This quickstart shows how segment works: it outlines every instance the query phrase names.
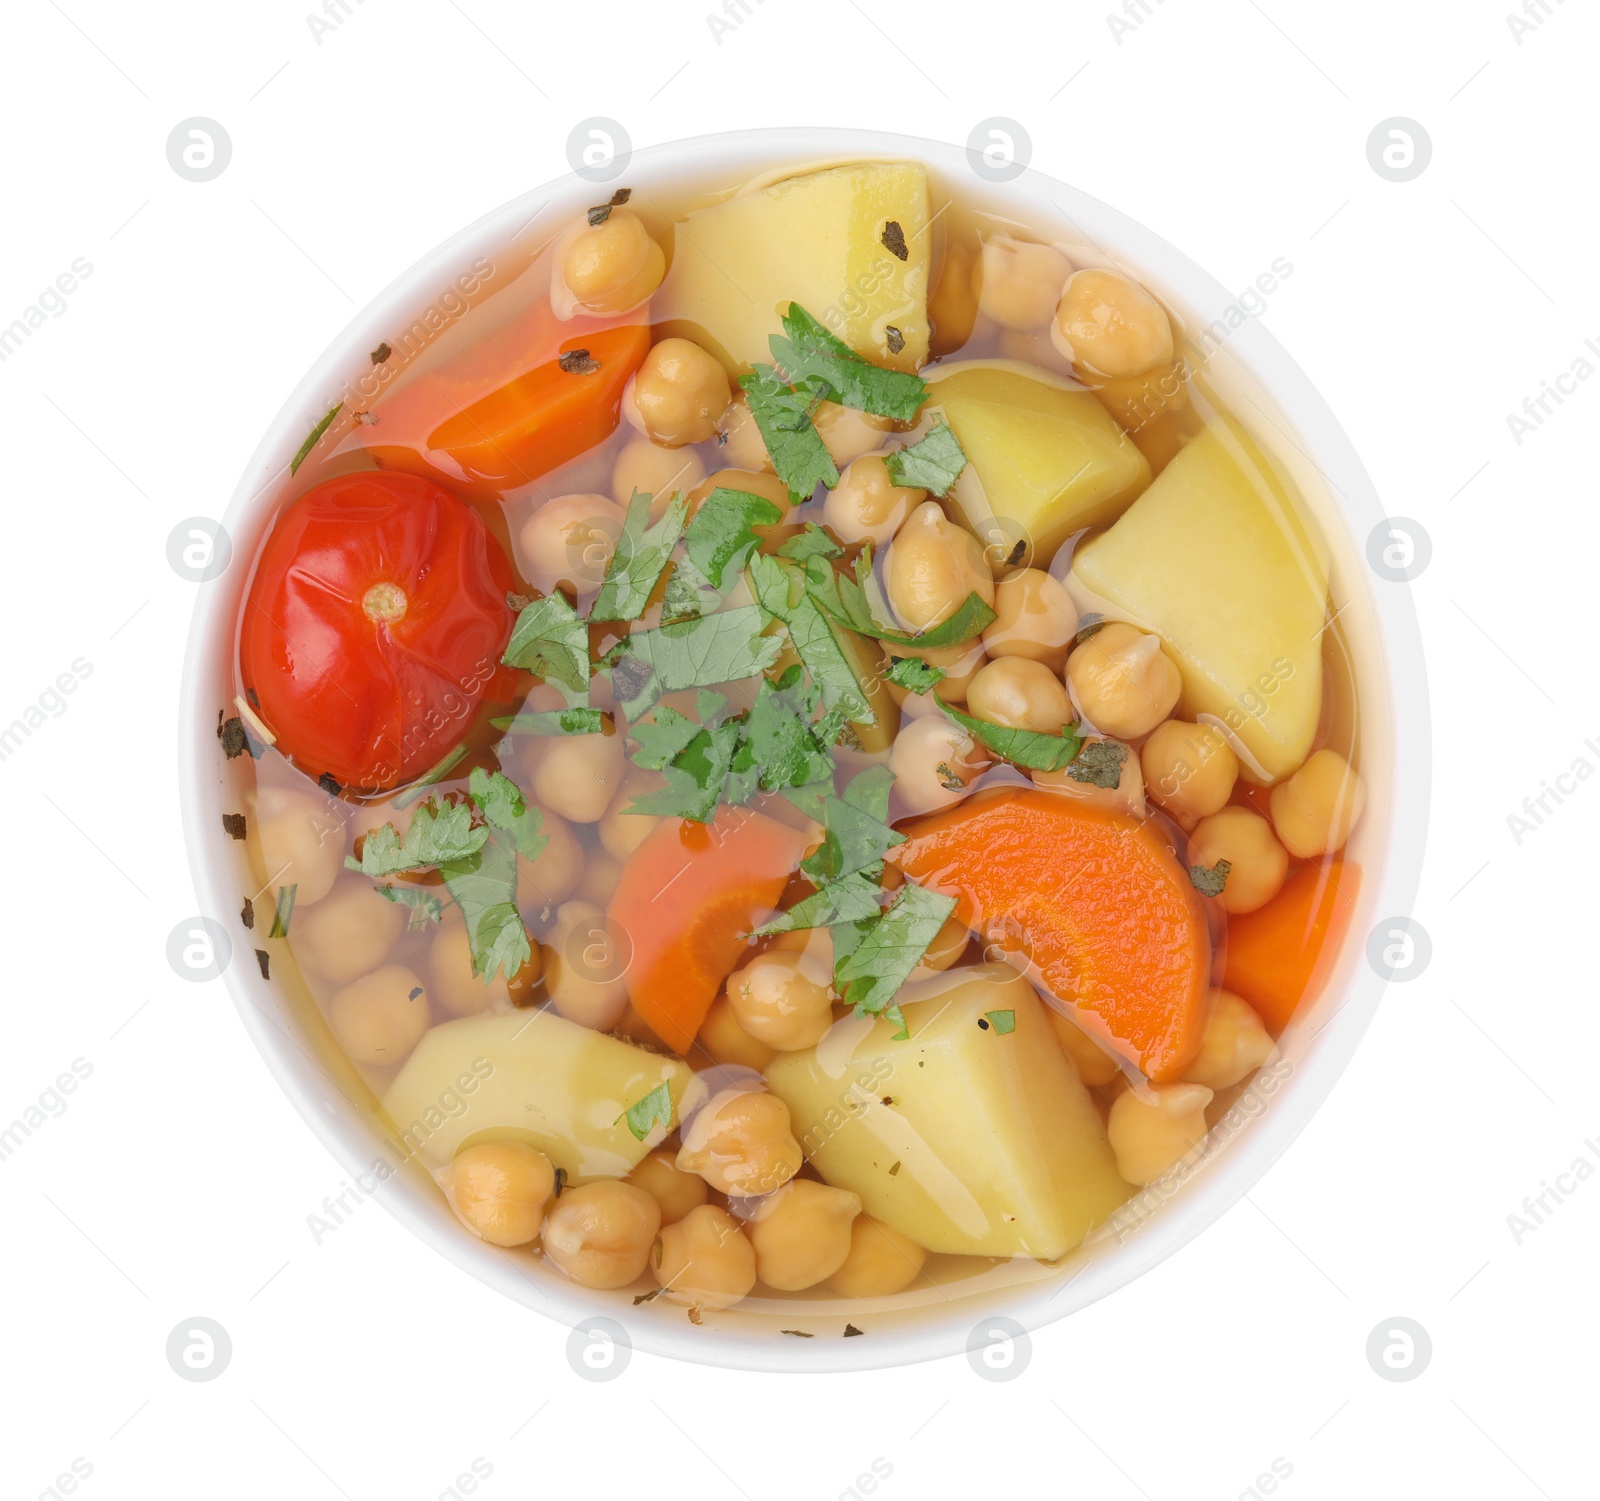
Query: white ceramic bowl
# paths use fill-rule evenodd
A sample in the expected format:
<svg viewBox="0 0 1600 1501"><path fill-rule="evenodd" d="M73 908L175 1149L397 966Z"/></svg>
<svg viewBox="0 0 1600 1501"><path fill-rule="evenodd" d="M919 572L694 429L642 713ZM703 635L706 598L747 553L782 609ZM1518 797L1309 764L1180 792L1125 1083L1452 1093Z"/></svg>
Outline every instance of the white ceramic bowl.
<svg viewBox="0 0 1600 1501"><path fill-rule="evenodd" d="M1266 1173L1329 1093L1370 1021L1384 984L1365 959L1365 941L1378 916L1407 915L1415 892L1426 826L1430 724L1420 639L1407 586L1372 577L1363 548L1384 516L1370 481L1333 415L1289 357L1253 317L1240 318L1236 297L1165 242L1109 207L1031 170L1000 186L980 179L961 148L903 137L843 130L781 129L705 137L637 151L621 183L710 178L737 181L785 164L865 157L920 159L973 203L1056 226L1081 263L1123 262L1195 327L1227 331L1207 370L1229 407L1293 475L1333 550L1332 584L1354 655L1370 805L1348 852L1365 873L1350 937L1322 996L1285 1034L1272 1092L1260 1085L1212 1136L1213 1147L1170 1198L1146 1189L1059 1270L1009 1263L945 1293L907 1291L870 1316L841 1302L746 1304L691 1325L679 1307L584 1290L554 1271L476 1241L458 1225L425 1172L403 1163L369 1093L338 1055L303 991L261 978L236 915L249 879L240 845L222 836L220 816L236 805L215 728L218 708L231 702L234 624L252 555L288 486L288 464L316 414L370 369L369 352L424 309L479 255L570 218L597 197L596 185L574 175L532 190L457 234L395 281L322 352L270 425L223 518L235 558L222 578L201 587L188 647L180 723L180 793L201 912L227 926L234 941L227 978L245 1026L283 1089L349 1174L370 1173L376 1160L399 1166L376 1193L394 1215L459 1268L570 1327L597 1315L615 1320L637 1348L701 1362L752 1369L821 1371L876 1368L957 1353L1000 1315L1030 1330L1081 1308L1138 1277L1206 1228ZM866 1330L861 1338L841 1338L847 1318ZM793 1327L813 1331L810 1340L780 1334Z"/></svg>

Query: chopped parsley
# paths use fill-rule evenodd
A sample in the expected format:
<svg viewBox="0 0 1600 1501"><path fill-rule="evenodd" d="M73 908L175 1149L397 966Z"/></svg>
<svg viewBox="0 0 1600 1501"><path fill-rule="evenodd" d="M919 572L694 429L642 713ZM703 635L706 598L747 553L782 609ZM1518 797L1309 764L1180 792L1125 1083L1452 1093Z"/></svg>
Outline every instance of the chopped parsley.
<svg viewBox="0 0 1600 1501"><path fill-rule="evenodd" d="M844 1001L855 1008L858 1015L884 1015L899 1022L901 1034L907 1029L892 1001L956 907L956 899L907 881L886 911L857 928L858 940L842 947L836 938L835 985Z"/></svg>
<svg viewBox="0 0 1600 1501"><path fill-rule="evenodd" d="M432 892L418 888L397 886L393 884L378 884L373 889L381 896L391 902L408 908L407 931L425 931L430 923L442 922L444 907L442 900Z"/></svg>
<svg viewBox="0 0 1600 1501"><path fill-rule="evenodd" d="M1221 895L1225 888L1227 878L1231 868L1231 862L1225 859L1219 859L1214 866L1209 868L1200 865L1190 866L1189 875L1193 886L1203 897L1216 897Z"/></svg>
<svg viewBox="0 0 1600 1501"><path fill-rule="evenodd" d="M739 384L747 395L749 407L777 473L797 503L810 499L819 484L831 488L839 483L839 472L811 418L820 396L808 389L792 390L770 365L756 364L750 374L739 377Z"/></svg>
<svg viewBox="0 0 1600 1501"><path fill-rule="evenodd" d="M658 523L648 525L652 496L636 489L628 504L623 525L598 593L589 611L589 621L632 621L641 617L685 527L687 504L681 494L673 495Z"/></svg>
<svg viewBox="0 0 1600 1501"><path fill-rule="evenodd" d="M877 917L882 907L883 890L876 879L856 873L831 883L755 930L751 936L764 937L796 930L862 923Z"/></svg>
<svg viewBox="0 0 1600 1501"><path fill-rule="evenodd" d="M963 728L994 754L1016 765L1032 770L1056 771L1066 767L1078 757L1083 743L1075 722L1063 725L1061 733L1057 734L1005 727L968 715L935 695L935 701L948 718Z"/></svg>
<svg viewBox="0 0 1600 1501"><path fill-rule="evenodd" d="M776 550L777 556L803 563L814 555L832 559L841 556L844 548L828 533L813 523L806 523L804 530L782 543Z"/></svg>
<svg viewBox="0 0 1600 1501"><path fill-rule="evenodd" d="M990 1024L997 1035L1006 1035L1015 1031L1015 1012L1011 1009L984 1012L984 1019Z"/></svg>
<svg viewBox="0 0 1600 1501"><path fill-rule="evenodd" d="M892 482L897 485L924 489L940 497L945 496L969 461L954 432L945 421L939 419L925 436L916 442L897 449L886 457L886 465Z"/></svg>
<svg viewBox="0 0 1600 1501"><path fill-rule="evenodd" d="M839 405L907 422L914 422L927 393L926 383L916 374L882 368L862 359L847 345L798 304L793 302L783 317L784 335L772 335L768 342L775 363L792 383L817 392Z"/></svg>
<svg viewBox="0 0 1600 1501"><path fill-rule="evenodd" d="M548 836L541 834L542 814L538 809L530 809L518 787L501 772L486 773L482 768L475 768L469 778L469 795L491 828L508 833L516 851L530 861L537 859L548 843Z"/></svg>
<svg viewBox="0 0 1600 1501"><path fill-rule="evenodd" d="M819 887L861 871L877 880L887 851L907 838L884 823L893 776L886 766L872 766L857 775L846 788L842 797L828 795L823 798L824 837L817 850L801 863L801 871Z"/></svg>
<svg viewBox="0 0 1600 1501"><path fill-rule="evenodd" d="M630 1131L637 1140L644 1141L658 1124L663 1127L671 1126L673 1107L668 1083L664 1082L657 1086L617 1117L617 1123L625 1119Z"/></svg>
<svg viewBox="0 0 1600 1501"><path fill-rule="evenodd" d="M759 554L750 560L749 576L761 609L767 616L784 624L796 653L820 690L825 707L838 710L850 721L872 725L876 719L855 672L797 565Z"/></svg>
<svg viewBox="0 0 1600 1501"><path fill-rule="evenodd" d="M298 882L280 887L277 896L275 914L268 933L268 938L287 938L292 914L295 903Z"/></svg>
<svg viewBox="0 0 1600 1501"><path fill-rule="evenodd" d="M443 781L460 761L469 753L466 744L458 744L437 763L405 788L399 795L392 799L392 807L401 811L426 793L426 789Z"/></svg>
<svg viewBox="0 0 1600 1501"><path fill-rule="evenodd" d="M762 611L755 605L727 609L702 618L631 633L607 656L620 710L630 722L664 694L688 688L709 687L755 677L773 664L783 649L781 636L762 636Z"/></svg>
<svg viewBox="0 0 1600 1501"><path fill-rule="evenodd" d="M759 545L761 539L751 528L776 524L782 520L782 510L766 498L747 492L717 486L705 499L684 532L685 551L689 561L712 588L722 590L727 572L731 569L736 574Z"/></svg>
<svg viewBox="0 0 1600 1501"><path fill-rule="evenodd" d="M527 670L542 678L553 679L580 694L587 694L590 674L589 634L587 624L562 594L555 592L526 606L518 616L502 660L507 665Z"/></svg>
<svg viewBox="0 0 1600 1501"><path fill-rule="evenodd" d="M1113 791L1120 785L1123 767L1128 757L1128 746L1113 740L1098 740L1084 743L1079 753L1066 768L1067 775L1076 781Z"/></svg>
<svg viewBox="0 0 1600 1501"><path fill-rule="evenodd" d="M603 710L585 706L577 706L565 709L546 711L531 711L514 715L494 717L491 721L494 727L507 733L549 736L603 733L611 720Z"/></svg>
<svg viewBox="0 0 1600 1501"><path fill-rule="evenodd" d="M532 958L531 944L515 903L517 880L517 849L512 843L490 838L470 859L441 864L439 868L451 897L462 912L468 931L474 972L487 982L502 972L510 979Z"/></svg>
<svg viewBox="0 0 1600 1501"><path fill-rule="evenodd" d="M961 644L981 633L997 616L976 592L971 593L949 618L919 634L907 633L882 624L872 601L881 594L872 570L872 551L870 543L855 560L853 576L839 571L822 558L814 557L807 563L807 591L827 616L854 631L896 645L931 650Z"/></svg>
<svg viewBox="0 0 1600 1501"><path fill-rule="evenodd" d="M294 475L343 408L344 403L341 401L327 411L324 415L313 427L307 437L291 460L289 474Z"/></svg>
<svg viewBox="0 0 1600 1501"><path fill-rule="evenodd" d="M947 675L943 669L918 657L910 656L894 658L886 674L887 679L899 687L918 694L925 694L939 684Z"/></svg>
<svg viewBox="0 0 1600 1501"><path fill-rule="evenodd" d="M374 878L441 865L446 862L468 859L482 849L490 834L486 827L473 828L472 809L464 804L440 805L431 799L418 809L402 839L392 822L364 835L359 859L346 856L345 867Z"/></svg>

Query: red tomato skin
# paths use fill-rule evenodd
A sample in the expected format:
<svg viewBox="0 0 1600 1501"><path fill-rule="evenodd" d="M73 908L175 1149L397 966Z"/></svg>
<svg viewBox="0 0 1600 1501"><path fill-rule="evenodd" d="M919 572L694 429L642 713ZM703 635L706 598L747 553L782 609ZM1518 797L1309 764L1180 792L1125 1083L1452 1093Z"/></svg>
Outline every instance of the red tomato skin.
<svg viewBox="0 0 1600 1501"><path fill-rule="evenodd" d="M429 769L460 742L491 687L504 691L509 675L499 664L515 617L506 596L514 581L504 552L473 509L431 481L402 473L358 473L329 480L304 493L281 514L259 553L240 626L239 661L245 690L282 751L312 776L330 775L343 786L377 789L393 787ZM363 602L376 584L394 585L405 594L405 613L392 621L370 619Z"/></svg>

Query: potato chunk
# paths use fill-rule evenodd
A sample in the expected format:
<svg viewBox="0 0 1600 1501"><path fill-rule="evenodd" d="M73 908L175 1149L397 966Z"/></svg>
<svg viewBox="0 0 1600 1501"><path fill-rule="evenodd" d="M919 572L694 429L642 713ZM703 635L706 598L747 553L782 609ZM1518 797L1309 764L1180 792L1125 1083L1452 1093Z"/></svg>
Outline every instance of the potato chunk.
<svg viewBox="0 0 1600 1501"><path fill-rule="evenodd" d="M1053 1259L1073 1249L1126 1198L1099 1115L1052 1034L1043 1006L1028 981L1004 965L983 965L906 987L900 993L910 1039L896 1042L892 1023L878 1020L845 1056L830 1037L810 1051L780 1055L767 1069L768 1084L789 1106L803 1148L827 1183L856 1193L870 1216L933 1251Z"/></svg>

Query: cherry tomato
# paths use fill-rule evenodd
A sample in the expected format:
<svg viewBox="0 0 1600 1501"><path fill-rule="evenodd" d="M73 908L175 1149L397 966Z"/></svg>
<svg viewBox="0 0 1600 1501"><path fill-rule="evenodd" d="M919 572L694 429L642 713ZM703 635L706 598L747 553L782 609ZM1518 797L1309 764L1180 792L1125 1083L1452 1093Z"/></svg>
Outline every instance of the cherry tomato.
<svg viewBox="0 0 1600 1501"><path fill-rule="evenodd" d="M499 664L515 618L507 596L514 578L503 550L471 507L430 481L406 474L360 473L325 481L297 499L282 513L259 554L241 624L240 667L248 697L284 752L312 776L330 775L342 785L381 790L409 780L436 764L463 739L485 697L507 697L508 671Z"/></svg>

